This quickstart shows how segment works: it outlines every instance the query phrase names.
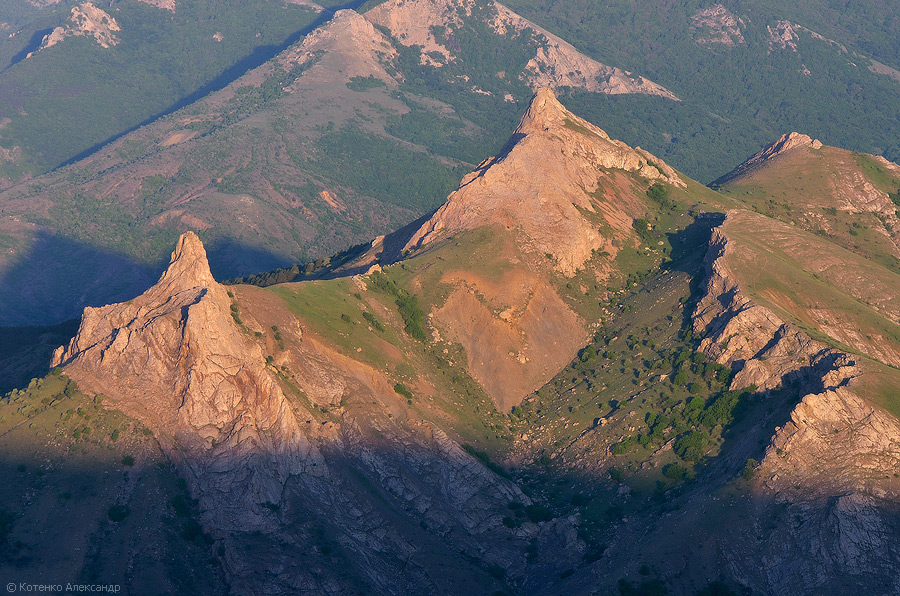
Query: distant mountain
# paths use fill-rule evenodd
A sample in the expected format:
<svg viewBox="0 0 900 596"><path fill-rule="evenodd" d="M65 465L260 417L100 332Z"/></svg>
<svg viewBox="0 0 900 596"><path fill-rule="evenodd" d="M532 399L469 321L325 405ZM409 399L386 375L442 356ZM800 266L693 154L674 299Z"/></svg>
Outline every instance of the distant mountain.
<svg viewBox="0 0 900 596"><path fill-rule="evenodd" d="M880 2L839 3L815 0L786 4L754 0L708 3L682 1L665 3L650 10L640 3L622 1L565 3L513 0L507 3L513 9L572 43L592 58L637 72L666 87L683 101L677 104L651 101L621 102L615 98L563 97L564 103L582 116L601 123L612 135L654 152L696 179L708 182L737 165L749 154L789 130L800 130L830 145L882 156L894 161L900 159L898 112L900 104L900 48L896 35L898 22L893 5Z"/></svg>
<svg viewBox="0 0 900 596"><path fill-rule="evenodd" d="M384 11L363 16L344 9L324 26L219 91L132 132L74 164L9 189L0 196L0 227L9 250L0 259L9 282L0 297L18 306L2 311L0 322L10 324L58 322L85 307L130 295L101 281L76 304L62 292L49 290L34 300L20 301L21 286L62 287L69 275L92 279L88 264L97 259L62 258L49 276L42 265L52 253L112 252L139 262L141 268L158 269L168 246L185 229L199 230L209 247L213 271L226 279L304 260L314 261L392 230L438 206L466 172L501 147L536 85L554 81L560 85L582 84L592 94L650 94L667 103L676 101L669 91L641 77L593 61L499 5L464 2L472 11L462 18L444 2L420 0L403 5L448 21L444 30L455 49L442 66L423 62L421 50L403 38L414 16L400 11L392 23L397 35L377 24ZM131 289L144 283L143 273L124 273L122 284ZM76 252L57 249L65 241L88 245ZM488 65L480 48L500 47ZM44 233L45 243L33 240Z"/></svg>
<svg viewBox="0 0 900 596"><path fill-rule="evenodd" d="M207 0L128 0L111 3L85 2L28 2L13 0L0 11L0 108L0 187L40 174L88 154L118 136L224 86L245 71L259 65L332 13L311 2L249 0L224 4Z"/></svg>

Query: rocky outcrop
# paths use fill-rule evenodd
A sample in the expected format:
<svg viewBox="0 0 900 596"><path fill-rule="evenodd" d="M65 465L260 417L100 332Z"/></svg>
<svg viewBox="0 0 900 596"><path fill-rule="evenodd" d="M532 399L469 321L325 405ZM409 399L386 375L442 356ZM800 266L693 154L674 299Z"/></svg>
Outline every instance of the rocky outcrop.
<svg viewBox="0 0 900 596"><path fill-rule="evenodd" d="M703 45L717 45L732 46L744 44L745 40L741 30L745 24L743 20L738 18L724 6L720 4L716 4L710 7L699 10L691 16L691 30L696 44Z"/></svg>
<svg viewBox="0 0 900 596"><path fill-rule="evenodd" d="M754 481L759 517L773 520L767 528L757 521L747 532L766 542L752 557L740 541L723 541L722 553L734 578L753 589L780 595L796 593L797 586L804 586L804 593L841 594L846 589L868 586L891 593L898 591L894 572L900 560L893 546L900 535L900 528L895 521L900 480L894 472L900 465L900 420L874 403L873 369L861 366L853 356L819 342L744 294L741 281L729 267L729 259L740 258L741 247L730 240L725 226L715 229L707 259L707 276L704 294L693 313L694 334L702 338L700 348L707 356L736 370L731 387L737 389L755 385L760 392L755 399L765 399L770 390L791 388L798 398L788 421L774 431ZM834 569L841 569L841 578L833 577ZM802 556L796 549L803 544Z"/></svg>
<svg viewBox="0 0 900 596"><path fill-rule="evenodd" d="M176 9L176 0L137 0L155 7L162 9L168 10L174 13Z"/></svg>
<svg viewBox="0 0 900 596"><path fill-rule="evenodd" d="M784 50L789 49L794 52L797 52L797 42L799 38L798 32L800 28L787 20L779 20L772 26L767 26L768 36L768 43L770 52L775 49L779 49Z"/></svg>
<svg viewBox="0 0 900 596"><path fill-rule="evenodd" d="M773 142L767 145L733 170L715 181L714 184L723 184L750 172L758 168L765 163L790 151L805 148L817 150L823 146L821 142L801 133L793 132L783 135Z"/></svg>
<svg viewBox="0 0 900 596"><path fill-rule="evenodd" d="M60 366L86 390L110 396L111 404L153 428L167 454L178 464L198 493L203 493L206 520L220 530L270 527L275 522L265 504L279 502L284 482L291 474L314 473L321 456L303 435L278 384L266 370L262 350L245 336L231 316L231 300L225 288L213 280L202 244L193 232L181 236L168 268L154 286L130 302L86 309L77 336L54 353L53 366Z"/></svg>
<svg viewBox="0 0 900 596"><path fill-rule="evenodd" d="M346 81L357 76L372 76L392 86L397 84L385 69L385 65L392 64L397 54L386 37L365 18L352 10L338 10L327 25L314 30L299 44L291 47L276 59L288 69L296 65L312 64L311 68L288 89L295 93L302 89L314 88L324 80L329 82L339 71ZM321 65L316 62L324 57L327 62Z"/></svg>
<svg viewBox="0 0 900 596"><path fill-rule="evenodd" d="M543 28L513 12L501 4L495 3L496 15L493 26L499 34L505 34L507 30L530 31L539 38L539 46L535 56L527 63L525 71L521 76L535 90L545 87L556 89L563 87L579 88L588 91L613 95L634 93L658 96L677 101L677 97L667 89L643 77L634 75L630 72L598 62L579 52L574 46Z"/></svg>
<svg viewBox="0 0 900 596"><path fill-rule="evenodd" d="M693 334L703 338L698 349L712 359L732 367L736 372L732 381L732 388L744 388L752 385L761 390L772 390L786 382L799 381L810 384L843 363L849 367L840 384L854 376L852 359L811 338L792 325L784 321L770 309L759 305L744 294L737 278L728 265L729 252L740 251L727 237L723 225L713 230L706 259L706 274L705 291L695 310L693 317Z"/></svg>
<svg viewBox="0 0 900 596"><path fill-rule="evenodd" d="M507 35L510 31L527 32L539 43L536 54L527 64L524 72L517 74L521 79L528 82L532 89L568 87L580 88L592 92L615 94L633 93L655 95L674 100L679 99L664 87L627 71L600 63L580 53L571 44L496 2L491 2L488 7L491 14L490 25L498 35ZM462 24L463 19L472 16L475 3L471 0L391 0L367 11L365 17L377 25L387 28L404 46L421 46L420 63L440 67L457 59L452 50L438 40L434 35L435 28L439 28L449 35ZM481 92L476 87L472 92Z"/></svg>
<svg viewBox="0 0 900 596"><path fill-rule="evenodd" d="M551 578L577 563L580 553L573 525L568 520L509 528L502 521L513 503L530 504L530 499L512 482L489 470L436 424L410 416L397 421L383 411L401 400L383 374L338 352L312 337L308 339L279 302L257 288L236 296L261 309L255 316L250 307L235 318L235 296L213 279L201 241L191 231L181 236L167 269L154 286L130 302L86 309L77 335L54 354L53 362L86 391L105 395L104 403L133 417L151 429L168 457L176 464L198 502L204 528L214 540L213 551L222 560L234 594L413 593L470 593L494 582L498 569L512 581L545 583L546 577L533 578L523 556L530 541L537 541L553 560ZM254 332L267 317L277 317L286 345L269 367ZM302 397L287 398L276 375L285 375L289 365L298 386L287 385ZM569 545L551 537L557 535L569 536ZM327 403L337 413L325 416Z"/></svg>
<svg viewBox="0 0 900 596"><path fill-rule="evenodd" d="M92 37L102 48L106 49L119 43L119 39L115 33L122 29L114 18L90 2L86 2L72 8L70 16L65 26L57 27L43 38L38 51L54 46L68 37L77 36L83 36Z"/></svg>
<svg viewBox="0 0 900 596"><path fill-rule="evenodd" d="M538 91L510 141L501 155L486 161L462 180L460 188L449 196L447 201L409 240L405 249L413 250L456 232L496 223L521 230L537 253L552 255L555 268L570 276L586 262L594 250L611 248L610 243L580 211L596 212L600 209L591 196L597 189L604 170L617 169L636 173L649 181L660 181L679 186L685 185L674 170L648 153L612 139L602 130L569 112L560 104L551 90L546 88ZM604 215L612 226L624 232L630 230L632 218L615 205L604 205Z"/></svg>

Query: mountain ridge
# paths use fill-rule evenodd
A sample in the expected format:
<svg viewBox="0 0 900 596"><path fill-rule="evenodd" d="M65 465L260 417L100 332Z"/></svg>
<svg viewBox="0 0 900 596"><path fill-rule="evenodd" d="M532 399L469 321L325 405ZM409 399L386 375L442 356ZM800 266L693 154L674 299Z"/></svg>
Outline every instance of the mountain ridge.
<svg viewBox="0 0 900 596"><path fill-rule="evenodd" d="M216 283L202 241L193 231L182 235L159 282L133 300L85 310L76 338L53 355L59 371L112 410L119 409L148 429L185 481L210 558L222 567L234 594L521 592L530 595L660 588L688 593L745 589L778 594L877 589L895 584L898 480L888 472L900 461L896 359L900 351L895 269L863 237L891 241L889 204L895 169L875 159L787 136L760 152L759 165L740 179L779 186L799 167L816 180L835 180L855 202L844 204L811 186L790 196L729 185L720 194L689 179L646 152L628 147L565 109L550 90L540 89L503 151L480 164L433 215L408 225L398 260L387 258L398 238L380 237L353 273L262 288ZM846 237L803 230L809 221L837 222L851 215L880 221L885 232L850 226ZM79 421L78 434L58 425L50 435L67 451L91 434ZM44 403L35 381L33 405ZM120 439L96 438L102 448ZM109 509L113 524L123 510Z"/></svg>

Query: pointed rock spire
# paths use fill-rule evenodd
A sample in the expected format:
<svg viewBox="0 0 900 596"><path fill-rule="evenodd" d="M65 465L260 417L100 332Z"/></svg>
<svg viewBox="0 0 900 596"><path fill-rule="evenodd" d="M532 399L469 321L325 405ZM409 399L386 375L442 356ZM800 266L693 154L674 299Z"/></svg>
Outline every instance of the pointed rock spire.
<svg viewBox="0 0 900 596"><path fill-rule="evenodd" d="M171 256L169 265L154 287L155 290L171 295L181 290L199 287L209 287L217 284L210 270L206 251L199 237L191 230L181 235Z"/></svg>
<svg viewBox="0 0 900 596"><path fill-rule="evenodd" d="M553 90L547 87L538 89L528 109L522 118L518 127L515 132L521 134L527 134L534 131L547 130L554 125L564 125L566 119L572 116L568 111L558 100Z"/></svg>

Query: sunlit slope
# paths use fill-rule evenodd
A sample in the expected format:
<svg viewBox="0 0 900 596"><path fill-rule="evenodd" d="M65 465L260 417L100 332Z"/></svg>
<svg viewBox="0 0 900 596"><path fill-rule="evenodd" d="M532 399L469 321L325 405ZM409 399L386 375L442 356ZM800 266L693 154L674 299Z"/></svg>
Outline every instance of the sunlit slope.
<svg viewBox="0 0 900 596"><path fill-rule="evenodd" d="M900 207L900 166L879 157L822 145L806 136L791 133L768 146L736 170L720 179L717 189L757 211L797 226L900 273L900 221L896 212Z"/></svg>

